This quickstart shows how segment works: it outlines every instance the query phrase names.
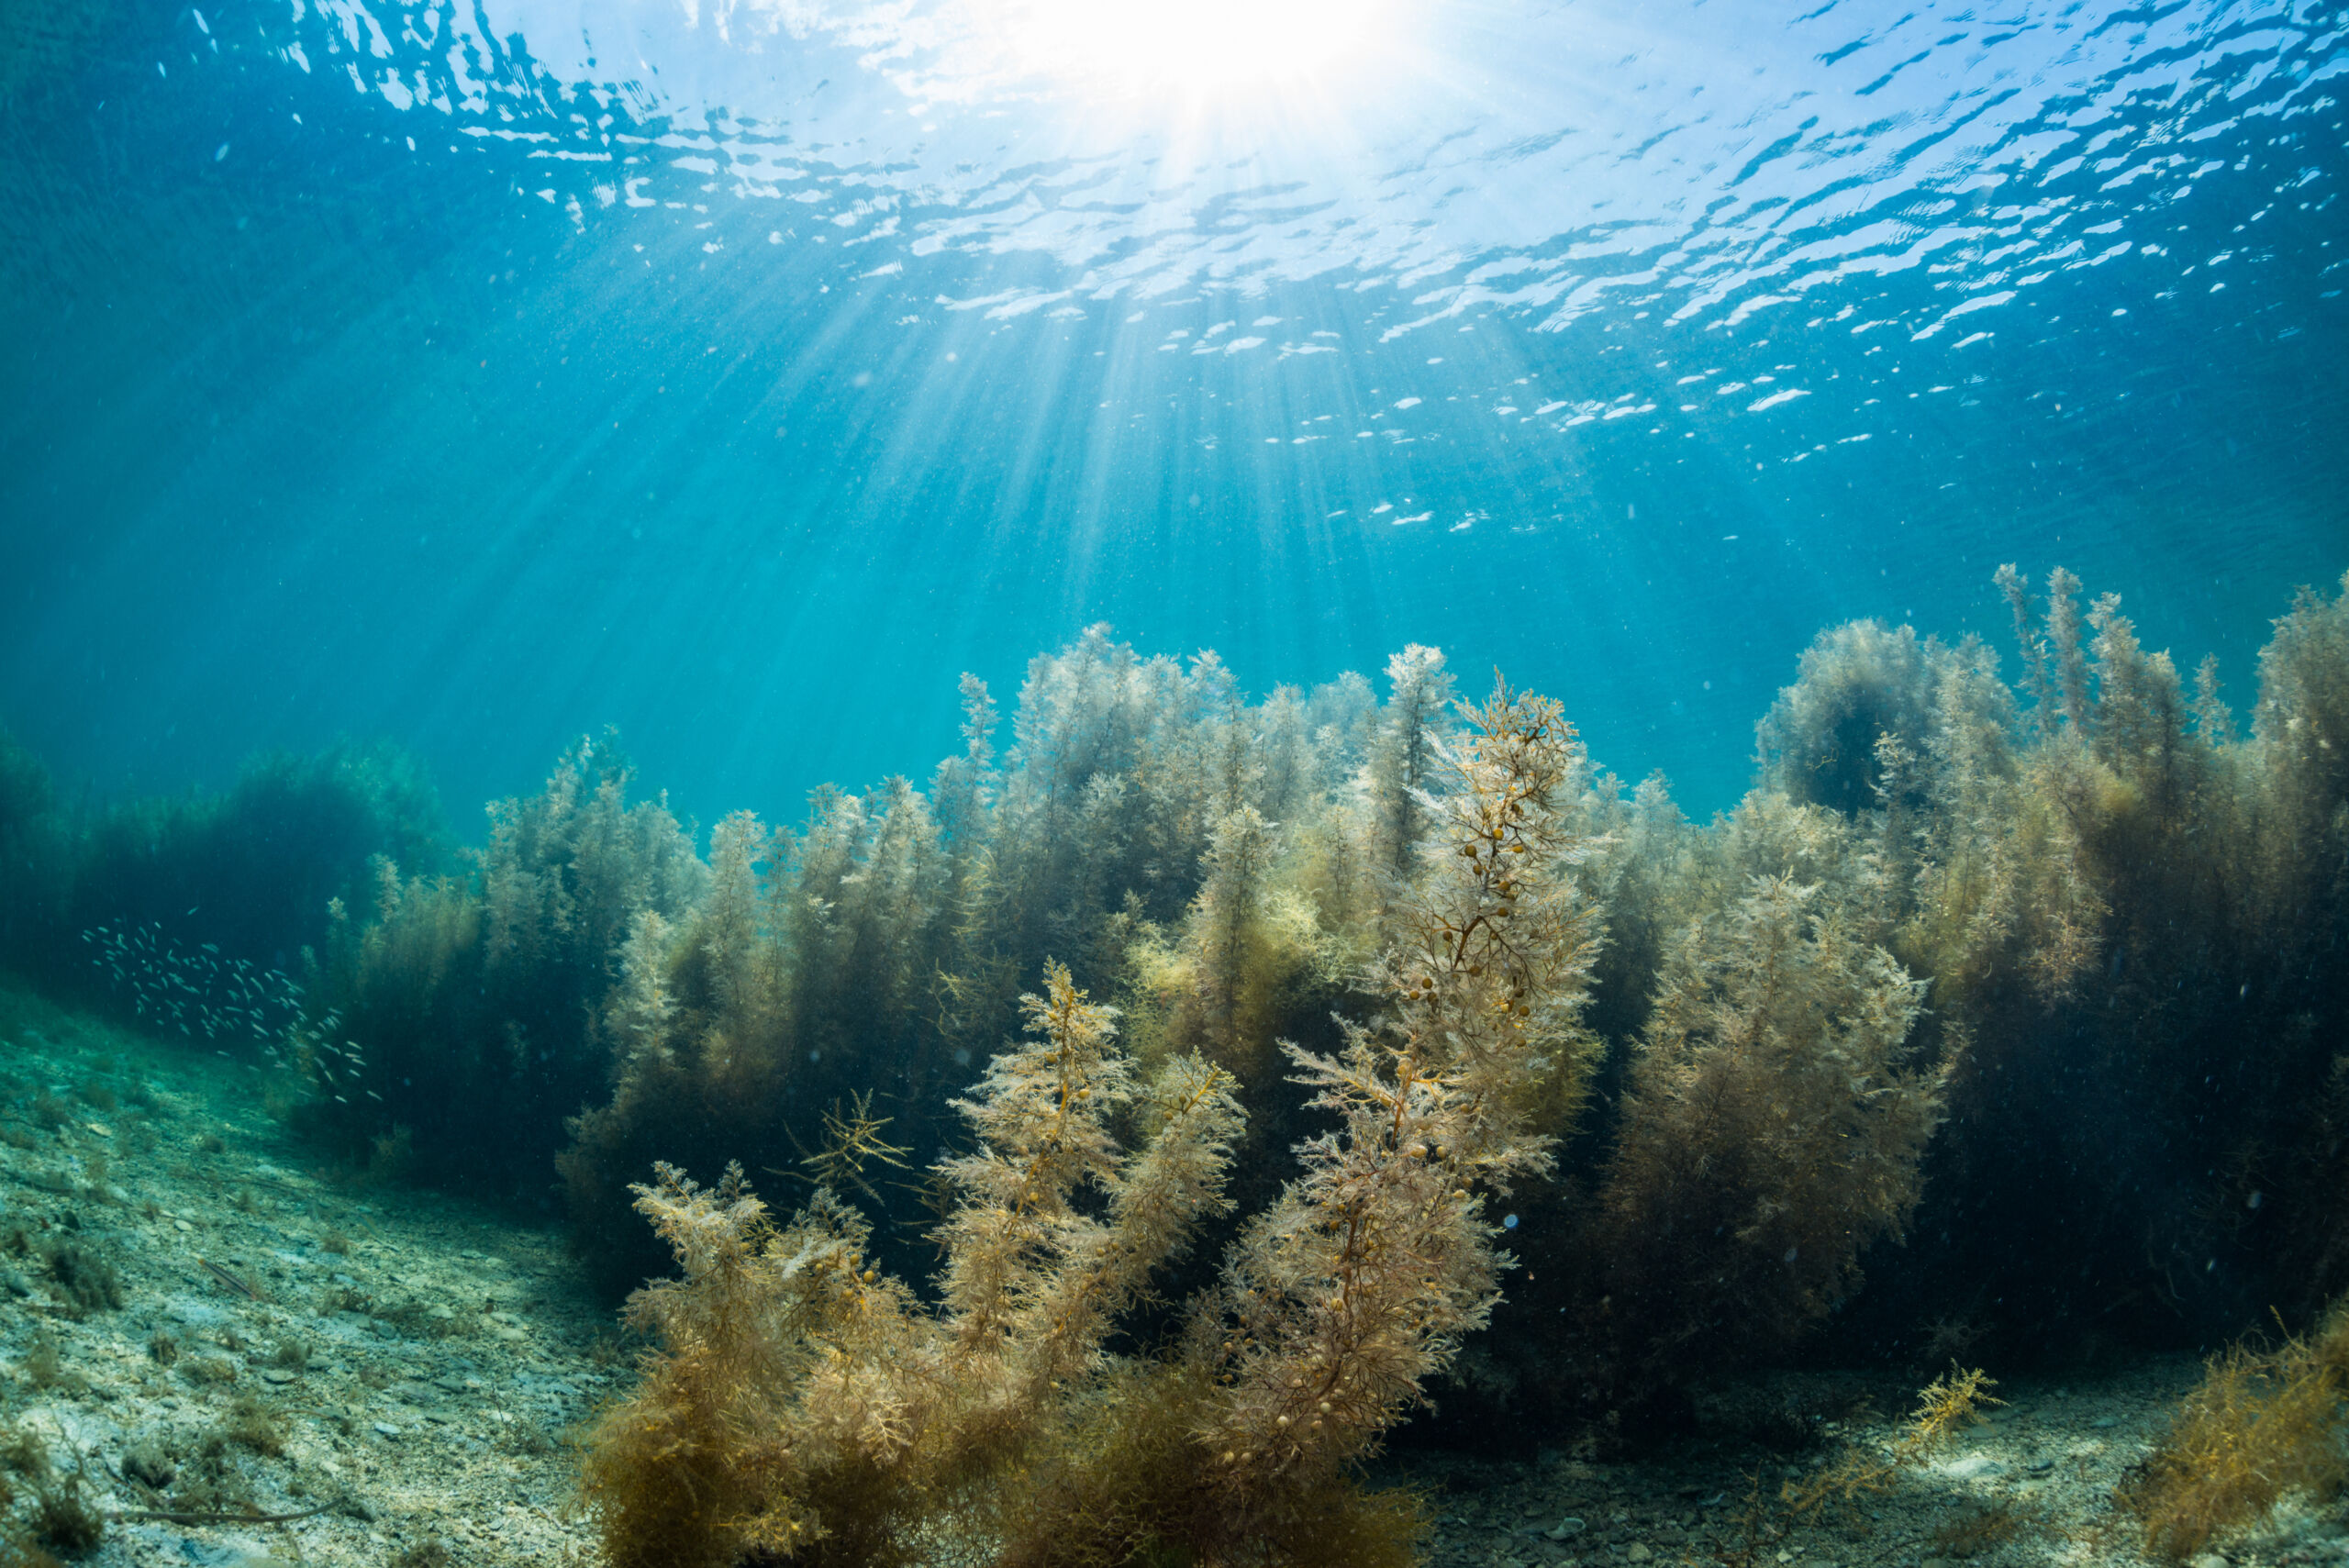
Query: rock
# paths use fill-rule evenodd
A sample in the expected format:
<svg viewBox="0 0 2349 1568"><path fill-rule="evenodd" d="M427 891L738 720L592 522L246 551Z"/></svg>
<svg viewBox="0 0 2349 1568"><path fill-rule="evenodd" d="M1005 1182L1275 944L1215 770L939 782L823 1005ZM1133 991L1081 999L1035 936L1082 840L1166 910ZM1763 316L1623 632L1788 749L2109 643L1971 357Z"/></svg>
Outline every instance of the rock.
<svg viewBox="0 0 2349 1568"><path fill-rule="evenodd" d="M1643 1543L1635 1542L1626 1549L1625 1561L1635 1562L1642 1562L1650 1561L1654 1556L1650 1548Z"/></svg>

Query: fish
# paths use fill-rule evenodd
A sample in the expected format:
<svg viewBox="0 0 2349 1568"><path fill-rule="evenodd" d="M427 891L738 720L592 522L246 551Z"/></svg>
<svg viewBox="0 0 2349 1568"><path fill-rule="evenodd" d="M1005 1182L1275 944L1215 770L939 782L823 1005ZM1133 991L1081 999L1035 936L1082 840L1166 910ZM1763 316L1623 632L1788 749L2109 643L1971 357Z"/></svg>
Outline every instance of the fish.
<svg viewBox="0 0 2349 1568"><path fill-rule="evenodd" d="M195 1260L199 1265L217 1280L239 1291L255 1302L265 1299L258 1288L229 1271L199 1256Z"/></svg>

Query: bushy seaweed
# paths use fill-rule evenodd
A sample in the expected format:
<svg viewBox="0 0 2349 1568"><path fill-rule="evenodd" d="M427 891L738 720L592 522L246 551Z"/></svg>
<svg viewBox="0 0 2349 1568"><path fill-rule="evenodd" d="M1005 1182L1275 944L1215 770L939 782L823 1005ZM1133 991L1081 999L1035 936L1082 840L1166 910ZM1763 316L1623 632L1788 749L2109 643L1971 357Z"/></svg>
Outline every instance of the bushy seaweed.
<svg viewBox="0 0 2349 1568"><path fill-rule="evenodd" d="M80 1242L63 1240L46 1249L47 1270L59 1305L71 1316L78 1318L96 1311L121 1308L127 1299L118 1267L95 1247Z"/></svg>
<svg viewBox="0 0 2349 1568"><path fill-rule="evenodd" d="M1633 1065L1613 1156L1598 1192L1592 1238L1600 1331L1618 1344L1615 1377L1632 1385L1680 1381L1782 1353L1857 1287L1861 1251L1881 1238L1898 1239L1919 1196L1920 1159L1941 1117L1942 1069L1911 1062L1906 1049L1924 984L1855 933L1854 912L1784 874L1757 878L1739 903L1687 928L1668 958Z"/></svg>
<svg viewBox="0 0 2349 1568"><path fill-rule="evenodd" d="M1968 1370L1954 1365L1918 1393L1918 1400L1898 1439L1887 1447L1854 1447L1804 1478L1783 1484L1780 1502L1797 1517L1815 1514L1831 1502L1847 1506L1887 1492L1904 1472L1923 1467L1936 1458L1956 1434L1985 1419L1984 1407L2005 1403L1987 1392L1998 1385L1979 1368ZM1994 1524L1981 1524L1963 1532L1978 1540L1997 1531Z"/></svg>
<svg viewBox="0 0 2349 1568"><path fill-rule="evenodd" d="M2118 1496L2121 1507L2140 1522L2148 1554L2175 1562L2197 1555L2219 1537L2258 1522L2285 1496L2296 1493L2319 1505L2330 1504L2349 1483L2349 1303L2335 1306L2309 1337L2287 1337L2272 1349L2240 1342L2210 1361L2202 1383L2184 1398L2159 1443Z"/></svg>
<svg viewBox="0 0 2349 1568"><path fill-rule="evenodd" d="M303 1120L361 1161L395 1151L411 1178L488 1181L509 1189L540 1186L565 1118L607 1092L606 1055L593 1016L610 988L620 947L641 915L680 917L698 903L707 874L686 833L661 800L629 800L630 767L608 739L583 740L561 760L539 795L492 803L489 840L468 876L405 876L387 856L375 860L372 920L336 903L327 940L306 977L312 1006L294 1036L297 1069L313 1088Z"/></svg>
<svg viewBox="0 0 2349 1568"><path fill-rule="evenodd" d="M1033 662L1021 690L1008 753L995 752L996 707L983 683L965 678L964 751L940 766L928 795L896 779L866 795L819 790L801 829L781 832L738 813L712 831L707 891L691 913L628 933L606 991L590 1002L611 1067L610 1098L578 1117L562 1162L574 1223L603 1278L619 1288L657 1265L628 1208L628 1192L655 1159L801 1171L826 1154L830 1108L877 1093L896 1140L928 1161L954 1135L941 1108L1017 1022L1021 982L1053 954L1086 986L1125 997L1145 1061L1197 1051L1247 1076L1252 1110L1282 1033L1326 1039L1345 972L1361 962L1374 910L1359 773L1375 706L1359 681L1247 704L1219 661L1142 659L1096 627L1073 647ZM919 1218L923 1196L907 1182L883 1190L899 1222Z"/></svg>
<svg viewBox="0 0 2349 1568"><path fill-rule="evenodd" d="M1945 669L1958 654L1908 627L1887 628L1871 619L1825 630L1802 656L1795 684L1782 690L1757 728L1765 787L1793 801L1850 814L1875 808L1892 789L1883 753L1889 749L1917 751L1933 723L1933 707Z"/></svg>
<svg viewBox="0 0 2349 1568"><path fill-rule="evenodd" d="M0 960L58 991L129 1008L129 1000L88 968L82 934L100 926L153 929L165 938L246 957L265 968L286 968L328 932L329 901L365 886L371 856L386 855L420 868L438 864L447 852L441 807L425 770L412 756L391 745L338 742L315 754L265 753L249 761L228 790L67 806L37 763L13 740L0 735L0 863L10 867L9 897L0 901Z"/></svg>
<svg viewBox="0 0 2349 1568"><path fill-rule="evenodd" d="M59 795L49 771L33 753L4 728L0 728L0 874L5 874L11 895L0 900L0 955L22 965L29 954L50 948L66 917L61 903L70 884L69 834Z"/></svg>
<svg viewBox="0 0 2349 1568"><path fill-rule="evenodd" d="M580 1251L614 1295L671 1263L638 1207L654 1162L707 1173L738 1162L882 1280L922 1277L925 1231L968 1254L977 1106L1007 1092L994 1077L1041 973L1111 1004L1129 1085L1191 1063L1244 1114L1188 1259L1163 1258L1147 1294L1106 1296L1131 1358L1091 1361L1019 1433L948 1419L899 1519L963 1516L965 1491L1025 1468L1035 1518L1097 1509L1176 1540L1206 1496L1270 1532L1364 1515L1338 1461L1254 1492L1178 1464L1155 1501L1112 1495L1105 1454L1273 1453L1296 1425L1370 1440L1457 1360L1412 1324L1497 1325L1453 1410L1667 1411L1703 1376L1794 1352L1830 1312L1844 1346L1912 1358L1964 1337L1983 1355L2064 1357L2110 1336L2182 1346L2238 1332L2273 1300L2300 1327L2349 1276L2349 593L2304 594L2276 625L2243 723L2210 661L2188 673L2068 573L2005 569L2013 652L1865 621L1822 633L1760 725L1755 787L1712 822L1691 820L1659 777L1627 786L1564 743L1541 752L1540 843L1464 825L1510 726L1564 735L1513 696L1462 713L1442 653L1415 645L1389 661L1384 699L1360 676L1252 699L1219 659L1148 658L1097 628L1031 662L1007 725L985 684L965 677L961 745L926 781L818 790L787 826L738 811L701 835L642 789L609 738L580 742L536 792L492 806L482 848L451 858L421 828L428 794L387 754L262 765L221 800L69 808L19 750L0 747L0 853L29 879L0 916L12 954L67 920L187 942L197 895L234 910L273 878L239 942L297 945L268 1027L295 1122L375 1175L537 1195L556 1169ZM1401 1307L1376 1397L1290 1409L1253 1370L1319 1353L1331 1282L1360 1262L1320 1225L1341 1188L1389 1207L1422 1186L1430 1207L1389 1235L1401 1258L1444 1252ZM1152 1145L1154 1112L1103 1082L1102 1163L1063 1199L1072 1223L1103 1224L1111 1181ZM1527 1274L1503 1302L1470 1199L1506 1179ZM82 1113L35 1085L14 1103L6 1136L36 1143ZM1409 1162L1370 1135L1393 1118L1471 1118ZM917 1340L966 1310L910 1285L890 1298ZM807 1483L837 1516L884 1472L850 1468ZM1068 1262L1040 1241L1018 1289L1042 1291ZM1468 1067L1513 1086L1445 1099ZM1507 951L1437 963L1464 932ZM743 1256L763 1259L773 1228L743 1219Z"/></svg>
<svg viewBox="0 0 2349 1568"><path fill-rule="evenodd" d="M1896 759L1917 803L1879 813L1876 858L1894 872L1891 948L1914 973L1931 977L1934 1029L1971 1041L1952 1069L1950 1139L1936 1164L1948 1206L1923 1222L1967 1238L1968 1257L1943 1253L1923 1266L1975 1272L2043 1349L2124 1317L2134 1332L2184 1336L2236 1328L2272 1299L2307 1310L2344 1284L2332 1237L2343 1214L2329 1095L2349 990L2342 951L2349 902L2349 782L2329 747L2349 684L2349 599L2304 595L2263 655L2251 738L2237 740L2207 662L2190 696L2167 655L2146 651L2110 595L2080 612L2075 580L2057 572L2039 602L2012 572L2002 574L2023 644L2027 704L2011 728L1990 723L1995 705L1954 696L1916 755Z"/></svg>
<svg viewBox="0 0 2349 1568"><path fill-rule="evenodd" d="M1334 1126L1299 1146L1303 1173L1230 1247L1221 1275L1152 1356L1109 1351L1158 1271L1219 1211L1242 1112L1226 1071L1197 1055L1171 1056L1146 1077L1116 1042L1113 1011L1089 1001L1063 965L1047 967L1045 993L1022 998L1030 1038L995 1058L959 1109L972 1146L937 1166L948 1200L935 1308L873 1265L870 1224L826 1189L781 1229L734 1173L707 1191L667 1166L637 1201L674 1251L684 1277L640 1292L631 1311L661 1338L638 1393L604 1418L591 1447L586 1479L615 1563L722 1563L763 1554L818 1563L888 1564L973 1554L1003 1564L1109 1563L1156 1560L1369 1564L1408 1562L1422 1524L1409 1500L1363 1493L1352 1465L1418 1403L1489 1310L1505 1259L1486 1198L1549 1168L1549 1120L1573 1112L1591 1044L1577 1019L1597 926L1572 877L1587 847L1558 820L1580 749L1554 705L1503 690L1470 714L1470 733L1431 752L1453 787L1416 796L1431 825L1398 924L1407 933L1364 976L1387 1010L1330 1054L1285 1048Z"/></svg>

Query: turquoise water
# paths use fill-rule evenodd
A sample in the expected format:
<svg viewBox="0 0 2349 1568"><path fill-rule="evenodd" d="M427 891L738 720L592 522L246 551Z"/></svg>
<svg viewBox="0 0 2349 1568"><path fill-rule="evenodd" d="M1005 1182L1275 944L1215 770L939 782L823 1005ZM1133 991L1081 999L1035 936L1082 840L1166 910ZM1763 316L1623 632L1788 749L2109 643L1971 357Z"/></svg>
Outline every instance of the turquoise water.
<svg viewBox="0 0 2349 1568"><path fill-rule="evenodd" d="M1603 763L1710 810L1743 788L1755 719L1821 625L1876 615L1949 636L2003 625L1990 573L2062 563L2124 600L2152 646L2218 654L2239 708L2269 618L2348 558L2342 7L2328 4L1389 4L1336 41L1262 8L1172 28L1137 6L1132 38L1006 4L243 4L195 6L12 6L0 74L11 154L0 179L0 718L62 776L110 793L225 780L251 751L384 735L422 756L469 837L473 802L527 787L571 737L616 724L648 779L704 821L740 806L791 820L809 786L914 774L952 749L960 671L1010 692L1027 658L1101 620L1148 652L1216 649L1251 691L1367 671L1412 640L1561 697Z"/></svg>
<svg viewBox="0 0 2349 1568"><path fill-rule="evenodd" d="M1782 1479L1892 1493L1940 1440L1820 1449L1857 1405L1755 1380L1834 1365L1955 1419L1986 1376L2085 1380L2146 1358L2307 1333L2267 1365L2330 1379L2349 1342L2349 9L2321 2L1812 6L1722 0L15 0L0 16L0 1155L72 1240L18 1229L13 1296L72 1316L149 1311L76 1285L146 1245L94 1139L143 1157L189 1147L113 1051L55 1032L160 1041L266 1118L273 1158L396 1207L431 1192L562 1227L577 1305L614 1306L649 1279L607 1417L560 1463L614 1568L760 1562L1327 1562L1430 1560L1360 1466L1386 1439L1617 1454L1699 1433L1729 1444L1745 1561ZM2335 1380L2206 1451L2327 1477L2349 1418ZM2164 1540L2154 1481L2221 1462L2154 1453L2112 1494L2070 1459L2139 1452L2112 1418L2065 1458L2065 1485ZM455 1309L367 1331L471 1335Z"/></svg>

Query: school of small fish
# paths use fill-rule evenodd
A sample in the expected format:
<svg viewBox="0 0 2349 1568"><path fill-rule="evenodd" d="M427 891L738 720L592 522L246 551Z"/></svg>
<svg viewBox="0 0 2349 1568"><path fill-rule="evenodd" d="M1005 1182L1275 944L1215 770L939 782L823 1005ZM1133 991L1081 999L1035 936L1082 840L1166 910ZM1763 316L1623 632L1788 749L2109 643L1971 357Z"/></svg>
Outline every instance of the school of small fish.
<svg viewBox="0 0 2349 1568"><path fill-rule="evenodd" d="M271 1062L295 1067L338 1102L351 1103L340 1091L347 1086L380 1102L384 1097L358 1083L367 1065L356 1041L332 1042L342 1016L333 1008L314 1018L308 1012L303 987L277 968L264 969L246 959L223 957L217 944L205 942L191 950L164 933L160 921L140 926L118 922L83 930L81 939L97 950L92 964L109 974L116 988L130 993L136 1015L161 1030L174 1029L192 1040L200 1032L224 1056L229 1044L250 1043Z"/></svg>

